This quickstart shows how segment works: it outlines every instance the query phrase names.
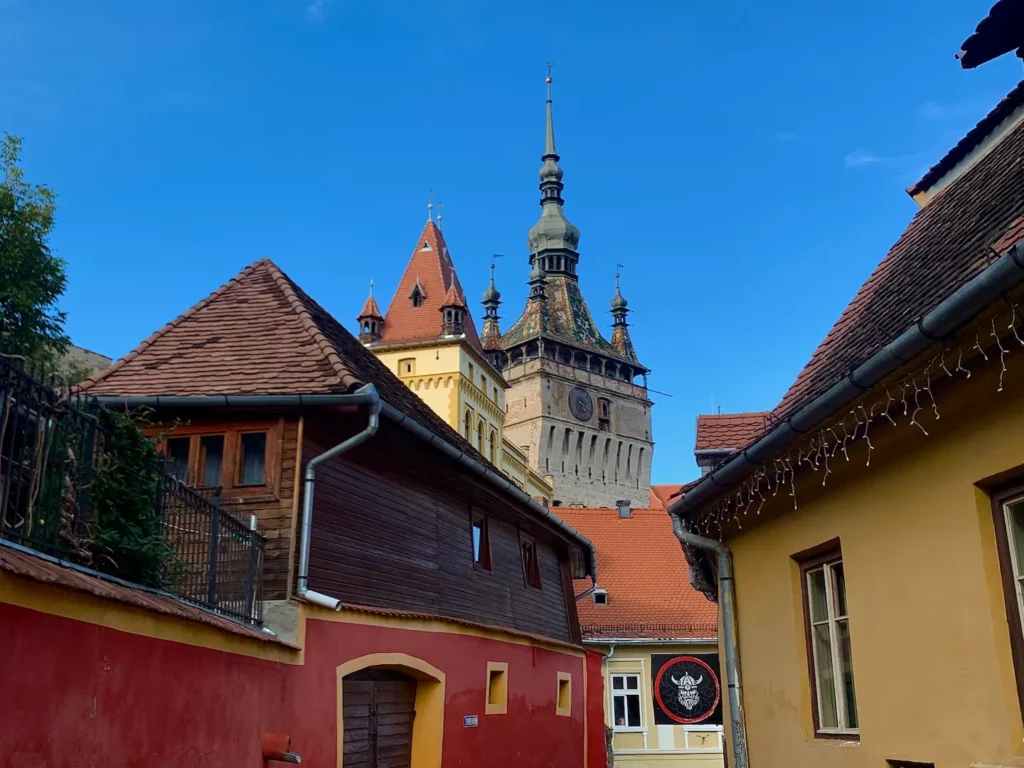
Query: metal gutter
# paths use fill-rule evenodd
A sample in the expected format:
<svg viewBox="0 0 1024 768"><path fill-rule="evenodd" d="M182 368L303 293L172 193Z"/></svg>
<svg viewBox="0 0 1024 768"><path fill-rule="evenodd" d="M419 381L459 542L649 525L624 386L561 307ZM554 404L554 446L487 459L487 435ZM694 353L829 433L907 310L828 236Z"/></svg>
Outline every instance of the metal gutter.
<svg viewBox="0 0 1024 768"><path fill-rule="evenodd" d="M996 261L941 302L901 334L824 393L805 405L764 436L704 477L680 499L669 505L668 510L673 515L683 514L707 502L723 490L741 481L751 467L756 466L778 454L792 441L810 431L826 418L836 413L850 402L925 351L937 341L949 336L1002 296L1024 282L1024 241L1019 241L1004 252Z"/></svg>
<svg viewBox="0 0 1024 768"><path fill-rule="evenodd" d="M581 545L589 556L590 575L593 583L597 582L597 558L595 545L586 537L516 486L506 477L487 467L378 397L381 414L455 460L543 518ZM361 390L355 394L339 395L229 395L207 396L103 396L94 398L107 407L127 408L149 407L158 408L226 407L281 407L368 404L372 400Z"/></svg>
<svg viewBox="0 0 1024 768"><path fill-rule="evenodd" d="M678 514L671 514L674 534L682 544L714 554L717 558L718 574L718 598L721 614L720 627L729 705L729 723L733 756L732 765L736 768L748 768L749 760L743 706L737 631L735 588L732 553L726 545L716 540L703 537L687 531Z"/></svg>

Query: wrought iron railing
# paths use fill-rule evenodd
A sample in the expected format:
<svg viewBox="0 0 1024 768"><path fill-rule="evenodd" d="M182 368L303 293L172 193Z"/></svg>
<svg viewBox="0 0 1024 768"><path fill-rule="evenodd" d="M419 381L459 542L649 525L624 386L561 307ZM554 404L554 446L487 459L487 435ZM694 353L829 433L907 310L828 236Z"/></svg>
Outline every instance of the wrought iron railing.
<svg viewBox="0 0 1024 768"><path fill-rule="evenodd" d="M40 369L29 369L22 357L0 354L0 538L100 571L104 570L104 560L94 551L95 524L90 496L94 470L104 461L116 461L115 449L100 421L100 406L70 397L58 377L48 376ZM153 484L158 490L152 501L158 513L169 554L158 586L182 599L245 622L260 624L265 539L256 529L254 518L248 525L222 510L217 493L190 487L166 472L161 462L153 466Z"/></svg>

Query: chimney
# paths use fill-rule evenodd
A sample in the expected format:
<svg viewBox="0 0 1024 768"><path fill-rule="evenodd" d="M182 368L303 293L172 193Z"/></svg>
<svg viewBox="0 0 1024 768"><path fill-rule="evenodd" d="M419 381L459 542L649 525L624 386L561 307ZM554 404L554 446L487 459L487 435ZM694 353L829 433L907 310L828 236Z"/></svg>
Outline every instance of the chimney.
<svg viewBox="0 0 1024 768"><path fill-rule="evenodd" d="M631 509L629 500L618 500L616 503L619 518L631 518Z"/></svg>

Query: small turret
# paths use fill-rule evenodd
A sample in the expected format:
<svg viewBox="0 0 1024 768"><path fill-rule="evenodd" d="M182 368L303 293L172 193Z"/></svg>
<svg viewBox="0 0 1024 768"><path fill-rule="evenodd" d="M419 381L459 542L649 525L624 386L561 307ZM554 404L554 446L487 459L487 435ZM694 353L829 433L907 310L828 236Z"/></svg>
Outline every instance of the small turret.
<svg viewBox="0 0 1024 768"><path fill-rule="evenodd" d="M373 344L380 340L384 319L381 313L373 295L373 281L370 280L370 292L357 319L359 326L359 341L364 344Z"/></svg>
<svg viewBox="0 0 1024 768"><path fill-rule="evenodd" d="M465 320L467 309L466 302L461 292L453 280L446 293L440 309L442 316L442 337L459 337L465 333Z"/></svg>
<svg viewBox="0 0 1024 768"><path fill-rule="evenodd" d="M533 259L533 267L529 275L528 285L530 286L529 302L538 301L544 302L546 296L545 292L546 280L546 274L540 263L540 259L535 256Z"/></svg>
<svg viewBox="0 0 1024 768"><path fill-rule="evenodd" d="M613 317L613 332L611 340L611 345L619 356L631 360L637 359L635 353L628 330L627 314L630 312L627 301L622 295L619 282L620 276L618 271L615 276L616 284L616 291L611 303L611 313Z"/></svg>
<svg viewBox="0 0 1024 768"><path fill-rule="evenodd" d="M482 303L485 309L482 342L485 350L500 348L500 331L498 310L500 305L500 294L496 289L494 276L495 270L495 265L492 261L490 283L483 295Z"/></svg>

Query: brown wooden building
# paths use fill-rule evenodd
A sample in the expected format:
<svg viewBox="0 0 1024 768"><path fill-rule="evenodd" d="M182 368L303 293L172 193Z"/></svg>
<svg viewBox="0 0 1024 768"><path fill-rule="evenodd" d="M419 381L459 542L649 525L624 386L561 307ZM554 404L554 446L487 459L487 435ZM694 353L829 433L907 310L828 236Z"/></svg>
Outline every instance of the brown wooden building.
<svg viewBox="0 0 1024 768"><path fill-rule="evenodd" d="M313 642L330 643L336 668L348 670L338 692L351 702L365 699L366 682L381 682L380 696L415 702L417 721L407 718L408 745L397 747L416 766L445 762L486 765L487 756L511 749L523 756L522 765L584 765L586 668L571 579L596 575L592 543L517 488L269 260L261 260L144 341L134 351L86 383L83 393L113 407L150 408L170 467L188 481L218 489L222 503L238 516L254 515L267 539L264 598L268 626L311 651ZM366 714L352 703L338 710L339 756L369 753L368 731L353 730ZM388 693L394 680L419 681L419 693ZM424 692L439 679L456 683L441 697ZM526 745L514 735L526 727L536 736ZM371 650L353 667L352 651L363 646ZM426 732L432 719L438 721L436 740ZM399 653L406 661L398 663L380 656Z"/></svg>

